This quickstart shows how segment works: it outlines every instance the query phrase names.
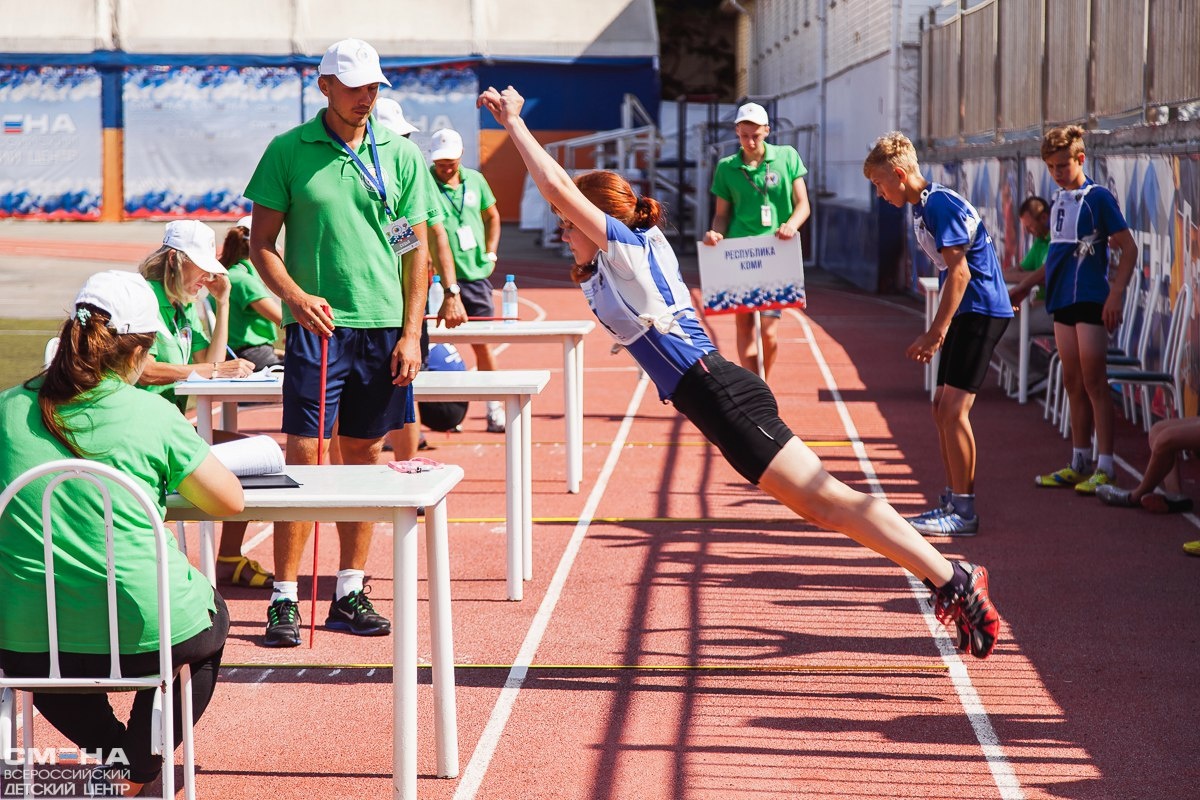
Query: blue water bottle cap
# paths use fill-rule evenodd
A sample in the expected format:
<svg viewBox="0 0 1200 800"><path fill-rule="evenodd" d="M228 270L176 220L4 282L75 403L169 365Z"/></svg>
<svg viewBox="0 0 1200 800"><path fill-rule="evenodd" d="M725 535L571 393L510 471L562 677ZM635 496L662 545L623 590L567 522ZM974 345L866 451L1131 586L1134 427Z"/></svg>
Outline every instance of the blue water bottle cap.
<svg viewBox="0 0 1200 800"><path fill-rule="evenodd" d="M441 281L441 276L439 275L434 275L431 280L435 283L440 283Z"/></svg>
<svg viewBox="0 0 1200 800"><path fill-rule="evenodd" d="M506 277L506 282L515 282L515 276L512 274L507 274Z"/></svg>

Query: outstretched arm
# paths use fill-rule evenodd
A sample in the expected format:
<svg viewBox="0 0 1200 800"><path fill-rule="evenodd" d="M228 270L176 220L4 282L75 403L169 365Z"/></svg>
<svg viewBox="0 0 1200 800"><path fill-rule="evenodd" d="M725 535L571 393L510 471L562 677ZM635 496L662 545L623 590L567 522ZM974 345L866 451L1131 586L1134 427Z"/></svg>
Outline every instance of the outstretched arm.
<svg viewBox="0 0 1200 800"><path fill-rule="evenodd" d="M562 217L571 223L590 241L603 250L607 248L607 234L604 214L581 193L568 174L543 148L528 129L519 115L525 99L510 85L501 92L490 86L478 97L477 106L486 108L508 133L540 193Z"/></svg>

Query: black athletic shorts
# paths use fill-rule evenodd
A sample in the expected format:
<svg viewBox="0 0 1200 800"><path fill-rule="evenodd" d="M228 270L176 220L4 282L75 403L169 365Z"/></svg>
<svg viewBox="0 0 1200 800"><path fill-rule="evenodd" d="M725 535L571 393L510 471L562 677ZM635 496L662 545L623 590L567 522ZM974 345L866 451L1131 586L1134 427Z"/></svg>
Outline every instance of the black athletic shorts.
<svg viewBox="0 0 1200 800"><path fill-rule="evenodd" d="M1080 324L1103 326L1103 304L1088 302L1083 302L1070 305L1053 312L1053 321L1058 324L1073 326Z"/></svg>
<svg viewBox="0 0 1200 800"><path fill-rule="evenodd" d="M693 364L680 380L671 401L722 453L731 466L750 482L757 485L767 467L783 447L795 435L779 417L776 399L767 384L755 374L727 361L717 351L712 351Z"/></svg>
<svg viewBox="0 0 1200 800"><path fill-rule="evenodd" d="M493 285L488 277L476 280L459 282L460 296L467 314L470 318L495 316L493 294Z"/></svg>
<svg viewBox="0 0 1200 800"><path fill-rule="evenodd" d="M942 346L938 370L937 384L950 386L973 394L977 393L987 374L994 349L1011 319L1007 317L993 317L974 312L967 312L953 317Z"/></svg>

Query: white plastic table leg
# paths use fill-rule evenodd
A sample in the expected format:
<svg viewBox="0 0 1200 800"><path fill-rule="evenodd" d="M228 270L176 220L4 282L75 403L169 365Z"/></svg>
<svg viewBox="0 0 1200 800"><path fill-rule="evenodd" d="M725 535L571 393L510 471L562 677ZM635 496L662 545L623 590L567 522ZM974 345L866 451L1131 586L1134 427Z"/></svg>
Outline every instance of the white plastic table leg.
<svg viewBox="0 0 1200 800"><path fill-rule="evenodd" d="M451 613L447 515L445 498L434 506L426 508L426 545L427 567L430 602L430 627L432 658L432 680L434 696L434 721L437 750L437 773L439 777L453 778L459 775L459 762L457 732L452 618Z"/></svg>
<svg viewBox="0 0 1200 800"><path fill-rule="evenodd" d="M393 724L394 728L393 757L393 797L397 800L417 800L417 697L417 524L415 508L398 508L394 515L393 570L395 590L395 619L393 625Z"/></svg>
<svg viewBox="0 0 1200 800"><path fill-rule="evenodd" d="M523 451L521 439L522 420L519 399L511 396L505 399L507 424L505 432L506 466L507 479L506 484L507 594L509 600L518 601L523 598L522 577L523 573L522 560L523 546L522 542L523 518L521 481L523 473L521 456Z"/></svg>

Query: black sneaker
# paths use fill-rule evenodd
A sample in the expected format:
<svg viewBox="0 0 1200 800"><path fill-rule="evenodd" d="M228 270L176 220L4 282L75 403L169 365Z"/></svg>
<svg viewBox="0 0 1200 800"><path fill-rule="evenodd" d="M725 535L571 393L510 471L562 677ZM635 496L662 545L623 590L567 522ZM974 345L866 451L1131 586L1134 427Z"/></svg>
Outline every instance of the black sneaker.
<svg viewBox="0 0 1200 800"><path fill-rule="evenodd" d="M298 647L301 643L300 632L301 618L298 602L283 598L270 604L268 611L268 621L263 644L268 647Z"/></svg>
<svg viewBox="0 0 1200 800"><path fill-rule="evenodd" d="M964 593L934 591L932 599L935 615L943 625L954 624L958 649L980 659L987 658L994 649L999 633L1000 617L990 598L988 583L988 573L986 569L964 561L959 563L969 576Z"/></svg>
<svg viewBox="0 0 1200 800"><path fill-rule="evenodd" d="M333 599L325 625L329 629L349 632L355 635L366 636L378 636L389 635L391 628L391 622L376 612L367 596L369 587L365 587L362 591L353 592L340 599Z"/></svg>

